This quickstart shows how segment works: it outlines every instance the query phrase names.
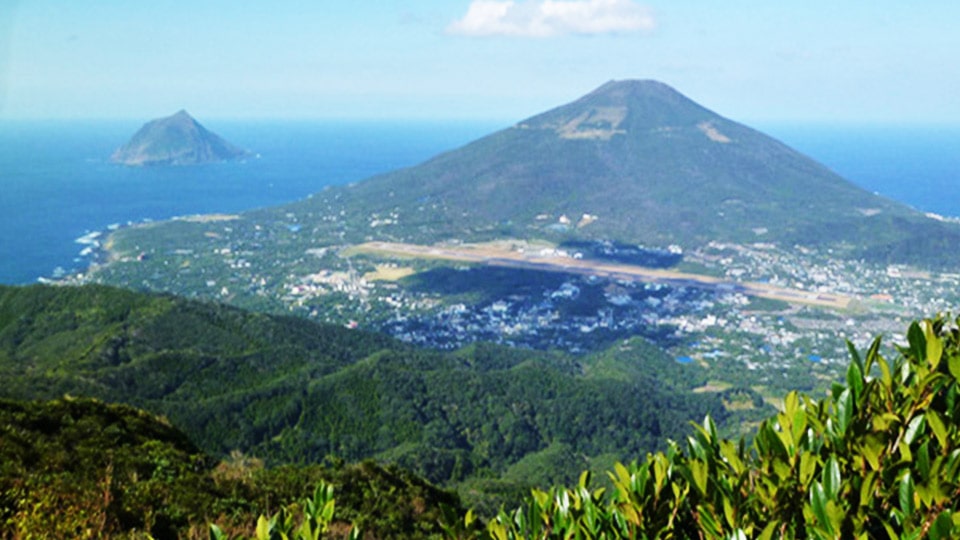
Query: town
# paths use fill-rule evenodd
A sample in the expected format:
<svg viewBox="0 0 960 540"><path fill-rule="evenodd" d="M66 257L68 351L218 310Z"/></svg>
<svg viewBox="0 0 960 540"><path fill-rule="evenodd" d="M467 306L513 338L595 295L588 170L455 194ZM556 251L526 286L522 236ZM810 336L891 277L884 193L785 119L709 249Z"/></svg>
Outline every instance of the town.
<svg viewBox="0 0 960 540"><path fill-rule="evenodd" d="M799 247L789 249L765 243L740 244L712 242L703 247L684 251L669 271L682 276L700 276L695 280L646 280L609 272L590 273L582 254L542 242L499 241L494 259L502 259L503 248L537 255L537 261L552 264L552 272L530 265L513 268L488 264L482 257L471 260L442 260L435 246L420 254L377 252L354 244L332 245L318 242L330 232L302 230L297 214L289 211L276 221L229 217L215 219L183 218L185 224L206 226L201 240L179 245L176 237L161 245L111 245L108 282L218 300L250 308L298 315L320 321L384 332L411 344L451 350L480 340L533 349L556 349L586 354L638 336L654 343L678 360L703 366L721 389L727 385L749 386L771 396L786 388L824 389L841 376L848 361L847 339L861 350L880 335L890 347L911 320L949 311L957 303L960 275L845 259L831 252ZM176 280L143 270L154 256L162 257ZM334 230L342 225L343 216L333 214L321 221ZM96 272L69 277L67 281L95 281L103 277ZM464 243L447 242L447 248L464 251ZM577 266L567 273L562 265Z"/></svg>

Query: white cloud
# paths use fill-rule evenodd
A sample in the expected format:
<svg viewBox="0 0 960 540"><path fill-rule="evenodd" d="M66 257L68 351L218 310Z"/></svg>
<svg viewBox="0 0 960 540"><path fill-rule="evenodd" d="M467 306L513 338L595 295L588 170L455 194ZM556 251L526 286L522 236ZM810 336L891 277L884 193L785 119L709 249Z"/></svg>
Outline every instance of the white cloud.
<svg viewBox="0 0 960 540"><path fill-rule="evenodd" d="M510 0L473 0L464 16L446 28L449 33L474 36L490 36L497 35L527 37L547 37L568 34L596 34L653 30L655 22L650 10L637 4L632 0L546 0L518 2Z"/></svg>

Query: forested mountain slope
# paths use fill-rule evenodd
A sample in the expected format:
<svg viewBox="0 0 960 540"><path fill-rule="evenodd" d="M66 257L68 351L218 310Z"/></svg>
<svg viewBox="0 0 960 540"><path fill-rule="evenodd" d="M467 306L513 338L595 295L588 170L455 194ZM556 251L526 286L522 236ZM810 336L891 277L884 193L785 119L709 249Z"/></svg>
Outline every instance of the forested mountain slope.
<svg viewBox="0 0 960 540"><path fill-rule="evenodd" d="M367 462L354 465L334 464L266 469L260 461L236 453L220 463L200 451L175 427L141 410L82 398L41 402L0 401L0 538L143 538L146 531L155 539L208 538L207 525L214 520L229 533L251 535L258 514L274 512L288 503L304 499L323 483L334 488L336 496L336 519L330 529L345 537L352 524L359 526L367 538L408 538L437 537L443 505L462 513L456 494L444 492L403 470Z"/></svg>
<svg viewBox="0 0 960 540"><path fill-rule="evenodd" d="M34 287L0 289L0 372L2 397L22 399L55 398L68 394L136 405L169 418L205 451L221 456L237 449L266 459L269 464L317 462L330 455L350 460L375 457L399 463L437 482L458 482L477 477L498 477L509 472L521 483L540 483L568 478L595 458L607 463L661 447L668 438L680 439L689 431L688 422L709 413L721 421L727 416L720 395L691 392L701 382L694 367L680 365L640 339L618 344L613 351L581 357L479 345L451 353L420 350L381 336L298 319L251 313L219 305L100 287Z"/></svg>

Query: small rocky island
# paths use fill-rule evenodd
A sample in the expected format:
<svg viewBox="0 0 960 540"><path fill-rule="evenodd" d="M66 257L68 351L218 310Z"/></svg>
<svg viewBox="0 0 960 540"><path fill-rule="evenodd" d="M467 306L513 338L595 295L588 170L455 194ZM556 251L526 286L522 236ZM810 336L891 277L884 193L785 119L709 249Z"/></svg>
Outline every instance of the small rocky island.
<svg viewBox="0 0 960 540"><path fill-rule="evenodd" d="M250 156L250 152L233 145L206 129L184 110L180 110L175 115L150 121L134 134L128 143L115 151L110 158L112 162L133 166L176 165L191 165L226 161Z"/></svg>

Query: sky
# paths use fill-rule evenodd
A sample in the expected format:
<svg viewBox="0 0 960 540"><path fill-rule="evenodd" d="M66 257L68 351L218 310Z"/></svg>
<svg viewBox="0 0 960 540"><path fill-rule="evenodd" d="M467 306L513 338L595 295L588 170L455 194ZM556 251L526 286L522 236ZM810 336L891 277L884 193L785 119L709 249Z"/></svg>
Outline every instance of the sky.
<svg viewBox="0 0 960 540"><path fill-rule="evenodd" d="M680 0L379 0L375 2L256 0L1 0L0 5L0 119L60 118L151 119L185 108L198 118L497 120L513 122L573 100L612 79L657 79L726 117L749 122L925 123L960 124L960 2L949 0L914 2L880 0L728 1Z"/></svg>

